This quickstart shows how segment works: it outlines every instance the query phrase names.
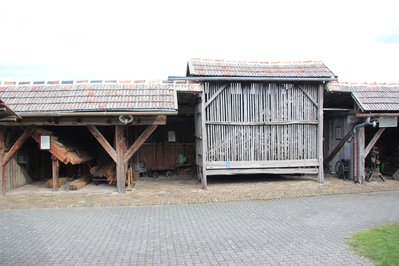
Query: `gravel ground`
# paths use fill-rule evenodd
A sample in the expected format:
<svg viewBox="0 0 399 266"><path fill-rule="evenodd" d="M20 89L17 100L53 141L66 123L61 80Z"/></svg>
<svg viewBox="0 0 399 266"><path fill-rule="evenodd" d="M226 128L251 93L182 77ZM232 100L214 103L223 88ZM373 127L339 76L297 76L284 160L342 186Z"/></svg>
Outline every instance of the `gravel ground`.
<svg viewBox="0 0 399 266"><path fill-rule="evenodd" d="M52 192L51 189L43 188L43 184L38 183L11 191L4 196L0 198L0 209L58 208L75 207L130 206L201 203L210 202L224 202L248 200L256 200L305 197L321 195L350 194L384 191L399 191L399 181L391 180L384 182L377 180L361 185L327 176L324 184L317 184L315 176L280 176L276 177L264 176L245 176L211 177L208 181L208 190L203 190L195 178L186 176L169 178L163 177L158 179L148 178L141 178L132 191L122 195L117 194L115 187L104 184L97 185L91 184L78 191L64 191Z"/></svg>

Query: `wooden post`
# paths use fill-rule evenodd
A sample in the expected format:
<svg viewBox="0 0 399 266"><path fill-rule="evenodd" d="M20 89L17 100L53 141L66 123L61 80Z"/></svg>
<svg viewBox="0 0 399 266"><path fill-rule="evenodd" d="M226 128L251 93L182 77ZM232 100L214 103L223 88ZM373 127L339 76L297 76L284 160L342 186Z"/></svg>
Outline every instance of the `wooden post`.
<svg viewBox="0 0 399 266"><path fill-rule="evenodd" d="M319 165L318 174L318 182L320 183L324 183L324 178L323 157L323 105L324 85L320 83L319 88L319 99L318 104L319 102L318 111L318 128L317 132L318 132L317 136L318 140L317 144L317 149Z"/></svg>
<svg viewBox="0 0 399 266"><path fill-rule="evenodd" d="M96 126L92 125L88 125L87 127L88 129L96 139L99 143L104 149L116 164L117 161L117 157L116 152L106 139L97 128Z"/></svg>
<svg viewBox="0 0 399 266"><path fill-rule="evenodd" d="M124 160L124 156L126 148L126 140L124 134L124 126L120 125L116 125L118 126L115 126L115 142L117 158L116 164L117 186L118 193L124 194L126 191L126 168Z"/></svg>
<svg viewBox="0 0 399 266"><path fill-rule="evenodd" d="M361 127L357 129L357 150L358 150L357 154L358 158L357 159L357 167L358 179L360 184L363 184L365 179L365 127Z"/></svg>
<svg viewBox="0 0 399 266"><path fill-rule="evenodd" d="M207 153L207 137L206 122L207 116L206 118L205 94L205 90L203 87L203 90L201 100L201 119L202 127L201 125L202 131L202 170L201 181L203 189L206 190L207 188L207 176L206 171Z"/></svg>
<svg viewBox="0 0 399 266"><path fill-rule="evenodd" d="M1 189L2 195L5 195L6 191L6 165L3 166L3 158L5 154L5 139L6 129L4 126L0 126L0 171Z"/></svg>
<svg viewBox="0 0 399 266"><path fill-rule="evenodd" d="M381 135L382 135L386 128L380 128L373 137L372 139L367 146L365 150L364 158L365 156L365 159L370 152L379 139Z"/></svg>
<svg viewBox="0 0 399 266"><path fill-rule="evenodd" d="M53 187L53 191L57 191L59 187L59 163L57 158L53 155L51 156L52 164L52 171Z"/></svg>

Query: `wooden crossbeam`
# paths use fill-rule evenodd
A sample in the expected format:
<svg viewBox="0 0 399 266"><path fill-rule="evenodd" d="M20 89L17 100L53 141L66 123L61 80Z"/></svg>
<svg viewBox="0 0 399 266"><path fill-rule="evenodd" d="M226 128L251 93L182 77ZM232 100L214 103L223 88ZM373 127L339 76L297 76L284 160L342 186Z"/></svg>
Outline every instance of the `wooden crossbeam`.
<svg viewBox="0 0 399 266"><path fill-rule="evenodd" d="M348 140L352 137L353 133L353 126L347 133L344 137L327 157L324 161L324 164L326 164L330 162L341 149Z"/></svg>
<svg viewBox="0 0 399 266"><path fill-rule="evenodd" d="M144 143L148 138L155 130L158 126L159 125L149 125L144 131L135 141L129 148L126 152L124 156L124 162L126 163L137 151Z"/></svg>
<svg viewBox="0 0 399 266"><path fill-rule="evenodd" d="M364 157L366 158L368 154L369 154L373 147L379 139L385 130L387 128L380 128L373 137L372 139L367 146L365 150Z"/></svg>
<svg viewBox="0 0 399 266"><path fill-rule="evenodd" d="M319 107L319 105L313 98L309 93L300 86L298 86L302 91L310 100L318 109Z"/></svg>
<svg viewBox="0 0 399 266"><path fill-rule="evenodd" d="M29 137L33 132L36 128L35 126L28 126L21 135L8 152L4 155L2 163L3 166L5 166L14 155L20 150L22 146Z"/></svg>
<svg viewBox="0 0 399 266"><path fill-rule="evenodd" d="M205 103L205 108L210 104L211 104L216 97L226 88L229 86L227 85L223 85L223 86L219 88L217 92Z"/></svg>
<svg viewBox="0 0 399 266"><path fill-rule="evenodd" d="M98 130L96 126L92 125L88 125L87 127L88 129L96 139L99 143L113 160L116 164L117 160L117 154L115 150L109 143L99 130Z"/></svg>

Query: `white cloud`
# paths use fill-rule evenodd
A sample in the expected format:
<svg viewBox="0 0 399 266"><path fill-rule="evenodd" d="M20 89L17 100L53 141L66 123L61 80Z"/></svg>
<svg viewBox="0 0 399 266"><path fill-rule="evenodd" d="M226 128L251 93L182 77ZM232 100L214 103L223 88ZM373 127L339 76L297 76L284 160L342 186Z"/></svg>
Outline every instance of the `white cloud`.
<svg viewBox="0 0 399 266"><path fill-rule="evenodd" d="M0 5L2 12L0 19L0 55L2 68L7 66L42 67L37 70L21 71L17 79L70 79L87 78L91 79L126 78L148 79L165 78L169 75L185 75L186 60L192 57L271 61L280 60L323 60L337 75L346 80L385 81L398 81L399 44L394 42L384 42L384 36L396 36L399 31L399 18L395 13L399 8L399 4L394 1L287 1L176 1L67 1L63 0L55 1L3 0ZM0 79L6 78L0 71Z"/></svg>

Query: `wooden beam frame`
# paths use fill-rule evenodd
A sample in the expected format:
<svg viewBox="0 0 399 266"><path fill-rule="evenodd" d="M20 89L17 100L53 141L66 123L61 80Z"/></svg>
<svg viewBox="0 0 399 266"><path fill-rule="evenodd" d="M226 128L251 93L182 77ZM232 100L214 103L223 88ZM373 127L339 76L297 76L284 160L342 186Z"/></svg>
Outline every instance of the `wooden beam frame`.
<svg viewBox="0 0 399 266"><path fill-rule="evenodd" d="M33 126L29 126L29 127L24 130L24 131L11 148L4 156L3 158L2 165L5 166L14 155L19 151L22 146L31 135L35 129L37 127Z"/></svg>
<svg viewBox="0 0 399 266"><path fill-rule="evenodd" d="M219 90L215 92L215 93L205 104L204 108L205 108L211 104L216 97L225 89L229 86L227 85L223 85L223 86L219 88Z"/></svg>
<svg viewBox="0 0 399 266"><path fill-rule="evenodd" d="M325 85L321 84L319 85L318 102L319 102L318 107L318 118L319 122L317 130L317 142L318 144L317 151L319 163L318 176L317 178L319 183L324 183L324 177L323 156L323 119L323 104L324 90L324 86Z"/></svg>
<svg viewBox="0 0 399 266"><path fill-rule="evenodd" d="M97 128L96 126L92 125L88 125L87 127L88 129L91 133L112 159L116 164L117 161L117 154L115 150L102 134Z"/></svg>
<svg viewBox="0 0 399 266"><path fill-rule="evenodd" d="M124 194L126 191L126 165L123 159L124 159L124 155L126 148L126 141L124 133L125 126L118 125L116 126L115 127L115 142L117 158L116 165L117 187L118 193Z"/></svg>
<svg viewBox="0 0 399 266"><path fill-rule="evenodd" d="M158 126L159 125L149 125L142 133L134 142L125 153L124 156L124 162L127 163L128 161L137 151L144 143L148 138L155 130Z"/></svg>
<svg viewBox="0 0 399 266"><path fill-rule="evenodd" d="M118 116L113 116L109 117L25 117L21 120L15 121L2 121L2 125L9 126L27 126L31 125L42 126L85 126L89 125L100 126L125 125L119 120ZM156 124L161 125L166 125L166 115L159 115L157 116L134 116L134 120L128 125L152 125Z"/></svg>
<svg viewBox="0 0 399 266"><path fill-rule="evenodd" d="M5 195L6 191L6 168L7 167L3 166L3 158L5 153L5 149L6 127L2 126L0 126L0 171L1 189L2 195Z"/></svg>
<svg viewBox="0 0 399 266"><path fill-rule="evenodd" d="M342 148L347 141L353 136L353 126L347 133L344 137L327 157L324 161L325 164L328 164L336 155Z"/></svg>
<svg viewBox="0 0 399 266"><path fill-rule="evenodd" d="M357 141L357 147L358 151L357 154L358 158L357 162L358 166L357 165L358 173L358 177L357 175L360 184L363 184L365 179L365 127L361 127L357 129L357 135L356 133Z"/></svg>
<svg viewBox="0 0 399 266"><path fill-rule="evenodd" d="M205 91L203 91L201 97L201 116L202 144L202 170L201 179L202 187L205 191L207 188L207 159L208 155L207 146L207 133L206 126L207 128L206 122L206 118L207 120L205 109L206 111L205 100Z"/></svg>
<svg viewBox="0 0 399 266"><path fill-rule="evenodd" d="M369 117L399 117L399 113L358 113L357 112L356 117L362 117L360 118Z"/></svg>
<svg viewBox="0 0 399 266"><path fill-rule="evenodd" d="M373 137L372 139L367 146L364 153L364 157L366 158L372 149L373 147L379 139L384 132L386 128L380 128Z"/></svg>
<svg viewBox="0 0 399 266"><path fill-rule="evenodd" d="M319 105L322 106L322 103L321 105L316 102L309 93L300 86L298 86L301 91L305 94L316 107L319 108Z"/></svg>
<svg viewBox="0 0 399 266"><path fill-rule="evenodd" d="M57 158L53 155L51 156L52 164L52 175L53 187L53 191L58 191L59 187L59 162Z"/></svg>

